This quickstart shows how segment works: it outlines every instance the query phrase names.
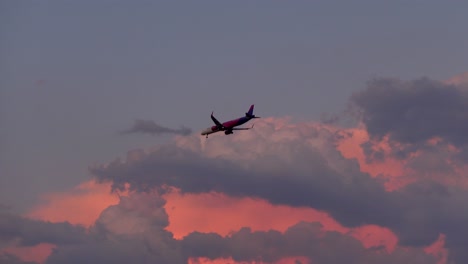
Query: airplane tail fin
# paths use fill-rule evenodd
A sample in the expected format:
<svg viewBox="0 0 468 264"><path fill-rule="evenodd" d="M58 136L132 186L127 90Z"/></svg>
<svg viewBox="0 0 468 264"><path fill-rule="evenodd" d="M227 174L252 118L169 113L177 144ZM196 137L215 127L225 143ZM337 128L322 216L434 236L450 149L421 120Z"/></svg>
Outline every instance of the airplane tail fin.
<svg viewBox="0 0 468 264"><path fill-rule="evenodd" d="M253 113L254 107L254 105L251 105L247 113L245 113L246 117L254 118L258 118L260 117L256 117Z"/></svg>
<svg viewBox="0 0 468 264"><path fill-rule="evenodd" d="M249 114L247 115L253 115L254 105L251 105L247 113Z"/></svg>

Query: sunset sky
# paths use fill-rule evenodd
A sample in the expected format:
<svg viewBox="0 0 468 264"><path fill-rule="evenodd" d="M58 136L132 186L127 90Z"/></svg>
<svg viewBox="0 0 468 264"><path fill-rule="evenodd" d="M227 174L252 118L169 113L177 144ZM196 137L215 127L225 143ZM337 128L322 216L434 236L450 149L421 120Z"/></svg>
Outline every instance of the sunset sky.
<svg viewBox="0 0 468 264"><path fill-rule="evenodd" d="M468 3L435 1L41 1L6 1L0 2L0 263L16 264L95 263L316 263L427 263L448 264L468 263L468 174ZM254 129L229 135L213 134L207 140L199 131L211 125L211 111L221 122L242 116L255 103L254 113L263 118L250 121Z"/></svg>

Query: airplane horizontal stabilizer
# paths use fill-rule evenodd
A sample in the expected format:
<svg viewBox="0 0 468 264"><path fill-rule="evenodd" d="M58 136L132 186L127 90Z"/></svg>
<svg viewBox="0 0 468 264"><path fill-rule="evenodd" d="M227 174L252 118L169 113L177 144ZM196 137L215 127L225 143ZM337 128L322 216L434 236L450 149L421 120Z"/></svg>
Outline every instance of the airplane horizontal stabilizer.
<svg viewBox="0 0 468 264"><path fill-rule="evenodd" d="M255 126L253 125L249 128L233 128L230 130L248 130L253 128Z"/></svg>

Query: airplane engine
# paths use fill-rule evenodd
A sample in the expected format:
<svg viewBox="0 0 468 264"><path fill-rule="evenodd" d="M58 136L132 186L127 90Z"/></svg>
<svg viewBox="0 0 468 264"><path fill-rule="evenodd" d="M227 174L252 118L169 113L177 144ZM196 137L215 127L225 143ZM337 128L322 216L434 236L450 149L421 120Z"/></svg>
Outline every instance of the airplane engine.
<svg viewBox="0 0 468 264"><path fill-rule="evenodd" d="M225 133L225 135L233 134L233 131L226 130L224 133Z"/></svg>

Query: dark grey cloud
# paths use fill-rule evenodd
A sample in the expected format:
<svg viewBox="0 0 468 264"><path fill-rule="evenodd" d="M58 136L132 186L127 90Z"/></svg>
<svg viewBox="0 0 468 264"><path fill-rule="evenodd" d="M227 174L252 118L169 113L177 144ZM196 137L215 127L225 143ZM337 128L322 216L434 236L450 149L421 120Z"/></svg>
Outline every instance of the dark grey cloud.
<svg viewBox="0 0 468 264"><path fill-rule="evenodd" d="M34 246L41 243L62 244L73 244L82 242L85 238L85 228L81 226L76 226L67 222L55 223L29 219L9 212L0 210L0 245L8 245L13 243L20 246Z"/></svg>
<svg viewBox="0 0 468 264"><path fill-rule="evenodd" d="M404 81L393 79L377 79L369 82L366 89L353 95L351 99L362 112L362 120L366 125L370 135L380 138L388 134L391 139L404 143L416 143L425 141L436 136L441 137L456 145L466 145L468 141L468 90L426 78L410 81Z"/></svg>
<svg viewBox="0 0 468 264"><path fill-rule="evenodd" d="M444 175L445 180L446 179L451 176L456 174L453 163L450 161L454 159L455 154L447 150L446 146L427 146L419 148L420 152L419 155L407 159L406 167L410 168L420 173L419 177L423 177L429 175L437 175L440 179L440 175Z"/></svg>
<svg viewBox="0 0 468 264"><path fill-rule="evenodd" d="M250 160L243 160L242 163L220 158L207 158L195 152L168 145L146 154L138 160L124 161L115 161L105 166L89 168L91 173L97 180L113 182L113 189L121 189L128 182L133 190L147 191L167 185L176 187L187 193L200 193L215 191L238 197L256 197L265 199L274 204L281 204L299 207L304 206L326 211L345 226L352 227L368 224L374 224L390 228L398 235L401 244L407 246L426 246L434 242L442 232L447 235L447 243L453 249L450 256L459 261L466 261L455 248L468 244L468 228L465 224L468 220L468 205L462 201L468 200L468 194L465 190L455 187L448 187L432 181L419 181L397 191L391 192L385 191L382 179L372 177L360 171L357 163L351 160L347 160L326 140L321 149L307 146L304 142L317 139L321 132L309 133L310 139L302 138L280 142L270 142L271 147L281 152L263 151ZM252 146L259 143L247 142L245 146ZM288 152L286 161L282 156Z"/></svg>
<svg viewBox="0 0 468 264"><path fill-rule="evenodd" d="M257 260L271 263L288 256L305 256L309 258L315 263L418 263L436 263L435 259L420 249L413 249L406 251L399 248L389 254L378 248L365 249L362 243L352 237L336 232L324 232L320 223L301 222L288 228L284 234L275 230L265 231L253 231L249 228L243 228L229 236L223 237L213 233L207 234L196 232L190 234L182 240L182 247L186 255L204 257L212 259L231 256L237 262Z"/></svg>
<svg viewBox="0 0 468 264"><path fill-rule="evenodd" d="M463 149L468 146L468 88L425 78L411 81L403 81L395 79L382 78L370 81L365 90L354 94L351 98L351 102L359 116L366 126L369 133L373 140L381 140L384 136L388 136L391 142L399 142L398 146L394 145L396 149L394 155L403 159L407 158L409 154L427 145L427 140L437 137L442 138L445 143L454 145Z"/></svg>
<svg viewBox="0 0 468 264"><path fill-rule="evenodd" d="M151 120L144 120L138 119L136 120L135 120L133 125L130 129L122 131L121 133L124 134L138 133L142 133L154 135L167 134L172 134L189 135L193 132L190 128L183 126L179 129L174 129L162 126Z"/></svg>
<svg viewBox="0 0 468 264"><path fill-rule="evenodd" d="M175 264L187 264L186 259L181 255L178 247L179 242L168 235L149 231L147 235L140 234L138 235L113 235L109 234L105 237L100 238L90 234L91 238L87 243L67 246L61 246L54 250L47 260L45 264L57 264L106 263L124 264L131 263L139 263L144 264L148 263Z"/></svg>
<svg viewBox="0 0 468 264"><path fill-rule="evenodd" d="M0 263L5 264L40 264L36 262L24 261L22 260L16 256L11 254L5 253L0 253Z"/></svg>
<svg viewBox="0 0 468 264"><path fill-rule="evenodd" d="M383 161L388 157L404 160L404 167L417 172L410 176L415 179L429 179L443 183L450 182L466 186L468 181L467 173L458 174L454 168L466 166L468 159L468 90L466 86L446 83L425 78L409 81L385 78L371 80L366 89L353 95L351 101L358 118L365 124L371 139L361 145L366 156L367 162ZM383 137L392 150L385 154L379 146ZM439 140L429 142L428 141L435 138ZM457 151L453 150L452 146L456 147Z"/></svg>
<svg viewBox="0 0 468 264"><path fill-rule="evenodd" d="M366 158L366 162L369 163L375 162L376 161L381 162L385 160L385 154L383 150L384 149L374 149L375 147L375 143L374 145L371 141L367 141L363 143L360 146L364 152Z"/></svg>

